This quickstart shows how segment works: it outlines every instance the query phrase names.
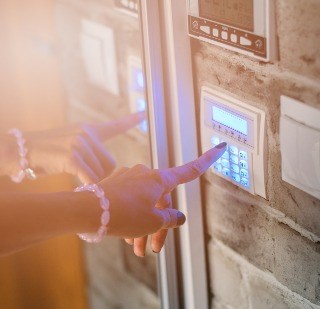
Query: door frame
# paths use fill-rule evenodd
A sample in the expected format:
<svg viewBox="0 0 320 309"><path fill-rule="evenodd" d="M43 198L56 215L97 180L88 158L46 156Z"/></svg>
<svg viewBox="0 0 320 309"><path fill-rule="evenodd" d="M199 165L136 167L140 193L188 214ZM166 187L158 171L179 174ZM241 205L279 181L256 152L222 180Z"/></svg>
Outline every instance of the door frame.
<svg viewBox="0 0 320 309"><path fill-rule="evenodd" d="M187 0L141 0L141 17L144 49L145 69L150 126L153 167L158 168L181 165L195 159L198 155L198 144L192 70L191 49L187 28ZM164 248L159 256L159 283L162 308L167 309L184 308L188 309L205 308L209 306L207 273L201 195L200 180L198 179L185 185L180 185L177 190L175 207L186 214L187 220L184 226L180 228L178 234L179 242L179 248L174 236L174 231L170 231ZM178 256L182 266L177 266ZM182 274L177 272L181 269Z"/></svg>

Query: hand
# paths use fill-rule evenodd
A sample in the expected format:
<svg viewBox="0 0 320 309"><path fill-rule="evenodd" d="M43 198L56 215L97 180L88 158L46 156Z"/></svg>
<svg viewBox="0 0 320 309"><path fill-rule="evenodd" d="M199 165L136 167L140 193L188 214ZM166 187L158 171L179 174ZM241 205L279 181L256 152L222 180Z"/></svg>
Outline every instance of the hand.
<svg viewBox="0 0 320 309"><path fill-rule="evenodd" d="M56 174L64 172L78 176L81 182L86 183L96 183L100 180L111 174L115 167L115 161L104 147L103 142L118 134L122 133L135 126L145 119L145 112L139 112L114 121L101 124L79 124L56 130L51 130L39 132L30 132L24 133L24 137L28 151L27 157L29 162L29 166L34 170L37 175L42 174ZM15 156L16 164L14 165L17 171L11 171L11 174L16 174L19 169L19 158ZM15 154L17 152L15 143Z"/></svg>
<svg viewBox="0 0 320 309"><path fill-rule="evenodd" d="M132 168L122 168L112 175L99 183L104 190L110 202L110 221L108 227L108 234L111 235L129 239L135 238L134 243L134 251L136 255L144 257L147 238L147 235L153 234L152 239L152 247L161 249L168 228L174 228L182 225L185 221L185 216L177 210L168 208L170 203L168 197L170 193L177 185L191 181L199 177L225 152L226 147L226 143L223 143L210 150L197 159L183 166L159 170L150 169L143 165L138 165Z"/></svg>

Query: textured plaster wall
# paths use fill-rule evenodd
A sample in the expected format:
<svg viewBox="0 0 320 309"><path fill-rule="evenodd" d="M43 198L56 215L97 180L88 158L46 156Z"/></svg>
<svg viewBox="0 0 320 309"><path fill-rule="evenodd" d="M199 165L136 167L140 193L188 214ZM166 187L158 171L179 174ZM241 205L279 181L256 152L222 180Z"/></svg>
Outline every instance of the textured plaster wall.
<svg viewBox="0 0 320 309"><path fill-rule="evenodd" d="M306 104L320 109L320 0L276 0L277 31L279 47L279 61L272 64L266 64L203 42L192 40L194 79L198 117L200 110L200 88L204 85L215 87L255 106L265 111L267 116L267 184L268 200L249 194L209 172L205 176L202 183L206 216L210 278L211 304L212 308L320 308L320 201L283 181L281 177L281 159L279 137L280 95L285 95L302 101Z"/></svg>

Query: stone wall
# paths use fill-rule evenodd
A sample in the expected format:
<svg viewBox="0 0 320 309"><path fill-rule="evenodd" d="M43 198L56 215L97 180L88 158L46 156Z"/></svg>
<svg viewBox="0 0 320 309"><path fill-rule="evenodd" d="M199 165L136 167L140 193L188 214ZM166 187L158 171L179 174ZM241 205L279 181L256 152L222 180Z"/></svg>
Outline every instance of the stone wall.
<svg viewBox="0 0 320 309"><path fill-rule="evenodd" d="M281 158L279 140L280 95L285 95L302 101L306 104L320 109L320 2L316 0L276 0L277 31L279 47L279 62L266 64L224 49L192 39L192 49L197 112L200 120L200 87L205 85L217 88L264 110L267 116L267 188L268 200L251 195L230 183L208 172L202 180L202 187L206 216L211 302L212 308L320 308L320 201L283 181L281 177Z"/></svg>

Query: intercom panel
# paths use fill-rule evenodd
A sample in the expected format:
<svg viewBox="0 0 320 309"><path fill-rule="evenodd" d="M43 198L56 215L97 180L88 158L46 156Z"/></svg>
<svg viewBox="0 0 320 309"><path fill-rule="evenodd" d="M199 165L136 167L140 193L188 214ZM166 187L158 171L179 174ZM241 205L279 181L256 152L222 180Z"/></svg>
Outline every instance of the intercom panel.
<svg viewBox="0 0 320 309"><path fill-rule="evenodd" d="M277 57L276 31L275 28L275 4L273 0L189 0L189 4L188 23L189 35L198 39L241 53L248 55L263 61L274 61Z"/></svg>
<svg viewBox="0 0 320 309"><path fill-rule="evenodd" d="M207 87L202 87L201 94L201 133L202 151L204 152L222 142L227 142L227 149L220 159L213 164L211 171L217 175L233 183L243 189L253 194L266 198L265 181L265 153L264 149L265 137L265 112L235 98L229 95Z"/></svg>

